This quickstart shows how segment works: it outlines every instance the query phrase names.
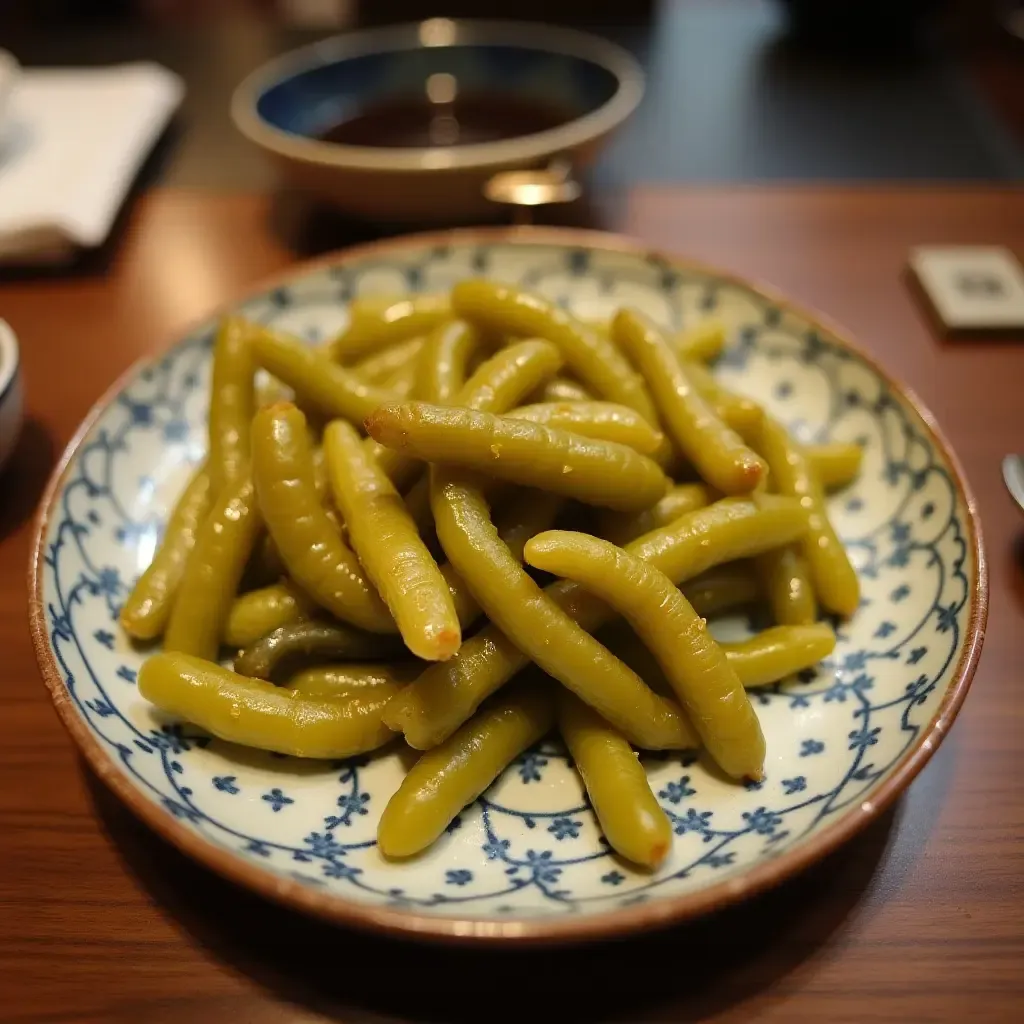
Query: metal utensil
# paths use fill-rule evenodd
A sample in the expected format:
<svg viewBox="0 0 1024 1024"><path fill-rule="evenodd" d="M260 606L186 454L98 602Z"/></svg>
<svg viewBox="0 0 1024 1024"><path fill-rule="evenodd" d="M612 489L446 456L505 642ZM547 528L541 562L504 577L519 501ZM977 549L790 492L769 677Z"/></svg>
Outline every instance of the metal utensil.
<svg viewBox="0 0 1024 1024"><path fill-rule="evenodd" d="M484 194L490 201L515 207L513 218L516 223L530 223L532 207L573 202L581 195L581 186L571 175L571 164L566 160L554 160L547 167L500 172L491 177L484 186Z"/></svg>
<svg viewBox="0 0 1024 1024"><path fill-rule="evenodd" d="M1004 457L1002 464L1002 471L1005 484L1010 493L1020 507L1024 511L1024 456L1016 454L1009 454Z"/></svg>

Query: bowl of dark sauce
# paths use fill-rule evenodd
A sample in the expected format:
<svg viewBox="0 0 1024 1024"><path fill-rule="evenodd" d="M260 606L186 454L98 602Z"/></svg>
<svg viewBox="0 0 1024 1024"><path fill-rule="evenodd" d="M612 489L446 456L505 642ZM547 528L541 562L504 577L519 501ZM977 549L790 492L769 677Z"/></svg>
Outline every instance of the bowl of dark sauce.
<svg viewBox="0 0 1024 1024"><path fill-rule="evenodd" d="M486 183L499 171L544 167L556 158L584 166L616 127L635 109L643 94L643 73L628 52L596 36L553 26L441 19L338 36L288 54L255 71L236 89L231 111L237 127L275 162L288 184L313 193L350 214L374 221L435 223L493 214L494 206L483 196Z"/></svg>

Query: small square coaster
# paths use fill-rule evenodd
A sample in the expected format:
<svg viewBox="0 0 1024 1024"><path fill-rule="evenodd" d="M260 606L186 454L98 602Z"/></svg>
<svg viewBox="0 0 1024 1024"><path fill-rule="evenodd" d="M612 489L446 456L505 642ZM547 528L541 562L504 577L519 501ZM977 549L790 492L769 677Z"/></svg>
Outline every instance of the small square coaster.
<svg viewBox="0 0 1024 1024"><path fill-rule="evenodd" d="M1024 330L1024 270L1012 252L1002 247L971 246L915 247L911 252L909 265L940 321L947 331L1001 331Z"/></svg>

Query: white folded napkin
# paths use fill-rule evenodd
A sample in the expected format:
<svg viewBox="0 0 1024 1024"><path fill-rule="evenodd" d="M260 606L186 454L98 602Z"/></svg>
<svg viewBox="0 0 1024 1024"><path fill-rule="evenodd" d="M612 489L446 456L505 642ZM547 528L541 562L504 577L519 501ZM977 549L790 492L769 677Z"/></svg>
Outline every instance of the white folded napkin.
<svg viewBox="0 0 1024 1024"><path fill-rule="evenodd" d="M95 69L22 69L0 124L0 262L64 262L79 249L97 246L104 241L138 170L183 97L184 87L179 77L159 65L142 63Z"/></svg>

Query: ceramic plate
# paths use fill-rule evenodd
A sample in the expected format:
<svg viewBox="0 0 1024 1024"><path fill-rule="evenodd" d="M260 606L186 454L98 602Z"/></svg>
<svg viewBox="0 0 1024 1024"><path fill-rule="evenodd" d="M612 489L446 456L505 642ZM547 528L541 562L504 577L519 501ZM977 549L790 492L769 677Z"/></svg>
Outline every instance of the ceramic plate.
<svg viewBox="0 0 1024 1024"><path fill-rule="evenodd" d="M726 784L693 757L666 756L646 761L654 790L674 826L671 859L654 875L636 871L609 852L561 746L546 741L519 758L424 857L404 864L385 863L374 846L375 822L403 772L395 752L338 763L313 763L235 748L161 716L137 695L135 681L143 656L118 632L117 609L157 544L163 522L190 468L203 455L213 319L199 326L158 360L133 371L99 403L71 445L41 509L33 568L33 627L39 659L58 711L95 770L156 830L213 869L276 899L346 924L439 938L577 940L618 934L691 916L771 885L821 856L865 825L909 783L942 739L964 698L980 651L986 610L986 579L976 511L954 457L927 412L872 362L822 321L747 283L595 233L521 229L422 236L363 247L297 270L236 305L244 314L318 343L346 324L348 301L364 293L444 289L470 273L521 283L589 317L632 303L674 329L713 313L728 323L731 341L718 369L727 384L760 400L804 441L855 440L866 452L861 480L830 499L831 513L860 573L864 597L853 620L841 626L835 655L817 669L757 694L768 749L765 780L753 786ZM720 624L722 632L737 635L750 624L737 618Z"/></svg>

